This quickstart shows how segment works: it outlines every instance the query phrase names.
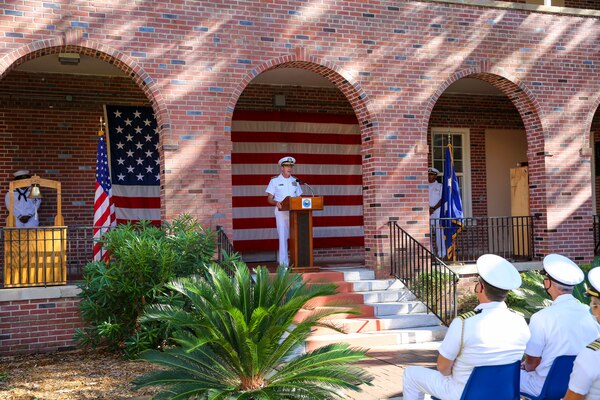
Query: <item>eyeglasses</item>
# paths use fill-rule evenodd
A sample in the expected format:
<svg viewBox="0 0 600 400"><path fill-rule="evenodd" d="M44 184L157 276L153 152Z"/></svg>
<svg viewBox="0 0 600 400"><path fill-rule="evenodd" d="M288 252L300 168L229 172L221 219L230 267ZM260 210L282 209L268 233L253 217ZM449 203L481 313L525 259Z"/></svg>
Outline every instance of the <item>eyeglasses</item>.
<svg viewBox="0 0 600 400"><path fill-rule="evenodd" d="M481 281L478 280L474 288L474 293L478 293L480 292L480 288L482 287Z"/></svg>

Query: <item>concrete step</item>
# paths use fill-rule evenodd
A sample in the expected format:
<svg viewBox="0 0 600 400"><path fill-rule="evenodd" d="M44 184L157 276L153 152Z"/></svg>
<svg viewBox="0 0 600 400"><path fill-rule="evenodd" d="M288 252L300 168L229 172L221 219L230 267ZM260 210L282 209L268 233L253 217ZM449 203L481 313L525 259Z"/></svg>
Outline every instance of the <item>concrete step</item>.
<svg viewBox="0 0 600 400"><path fill-rule="evenodd" d="M407 301L403 302L386 303L384 302L368 303L364 304L374 307L374 315L377 317L381 317L393 315L409 314L420 313L426 313L427 309L425 305L419 301Z"/></svg>
<svg viewBox="0 0 600 400"><path fill-rule="evenodd" d="M344 281L351 282L369 280L374 280L375 276L374 271L369 269L363 268L343 268L345 269L334 270L336 269L328 270L328 272L333 272L335 271L343 274L343 279L339 279Z"/></svg>
<svg viewBox="0 0 600 400"><path fill-rule="evenodd" d="M389 289L387 290L375 290L363 292L356 292L356 294L361 294L363 297L363 301L365 304L380 303L396 302L411 301L416 300L414 294L406 289L394 290L396 289Z"/></svg>
<svg viewBox="0 0 600 400"><path fill-rule="evenodd" d="M380 280L370 279L364 279L366 280L347 282L353 285L353 290L357 292L361 292L383 290L404 289L406 288L403 283L399 280L393 279L384 279Z"/></svg>
<svg viewBox="0 0 600 400"><path fill-rule="evenodd" d="M360 305L364 304L364 295L359 293L349 292L344 293L339 293L334 295L324 296L320 296L313 299L309 301L305 304L303 308L310 309L321 306L333 305L350 306Z"/></svg>
<svg viewBox="0 0 600 400"><path fill-rule="evenodd" d="M353 347L372 348L413 343L419 343L442 340L446 332L447 328L439 326L431 326L422 328L391 330L362 333L319 335L312 336L306 341L305 345L307 351L311 351L329 344L336 343L347 343Z"/></svg>
<svg viewBox="0 0 600 400"><path fill-rule="evenodd" d="M425 326L434 326L442 324L434 314L410 314L408 315L396 315L377 318L359 318L345 319L333 318L326 321L346 333L362 333L391 330L418 328ZM313 331L312 335L330 335L338 333L337 331L323 327L318 327Z"/></svg>

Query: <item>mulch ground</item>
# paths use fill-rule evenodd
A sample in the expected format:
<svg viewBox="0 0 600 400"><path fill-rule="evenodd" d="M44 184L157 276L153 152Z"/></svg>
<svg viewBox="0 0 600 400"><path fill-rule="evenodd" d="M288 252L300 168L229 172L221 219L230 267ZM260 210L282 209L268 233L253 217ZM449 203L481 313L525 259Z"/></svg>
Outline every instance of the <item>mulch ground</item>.
<svg viewBox="0 0 600 400"><path fill-rule="evenodd" d="M146 399L158 390L154 388L145 388L134 392L131 382L135 378L158 367L142 361L128 361L117 355L105 352L79 351L0 358L0 400L60 400L105 399L115 400L124 399Z"/></svg>

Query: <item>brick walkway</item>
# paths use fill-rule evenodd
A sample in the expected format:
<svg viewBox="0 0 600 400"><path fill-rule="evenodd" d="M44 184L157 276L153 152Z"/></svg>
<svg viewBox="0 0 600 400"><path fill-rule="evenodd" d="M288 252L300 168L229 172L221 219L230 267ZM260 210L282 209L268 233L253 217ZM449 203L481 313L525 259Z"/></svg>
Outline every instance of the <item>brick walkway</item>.
<svg viewBox="0 0 600 400"><path fill-rule="evenodd" d="M366 353L372 358L357 364L366 369L374 376L373 386L365 386L362 392L351 392L346 395L346 399L359 400L368 400L401 399L402 393L402 379L404 368L410 365L417 365L427 367L435 367L437 356L437 352L440 342L426 343L397 346L386 348L379 348L371 350Z"/></svg>

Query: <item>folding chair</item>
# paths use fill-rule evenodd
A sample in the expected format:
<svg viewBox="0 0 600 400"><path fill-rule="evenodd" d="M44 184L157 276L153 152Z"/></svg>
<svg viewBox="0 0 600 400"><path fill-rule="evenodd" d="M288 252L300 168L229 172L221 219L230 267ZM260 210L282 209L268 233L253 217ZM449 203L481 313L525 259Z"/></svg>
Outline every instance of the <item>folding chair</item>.
<svg viewBox="0 0 600 400"><path fill-rule="evenodd" d="M520 360L510 364L487 366L479 366L474 368L466 384L461 396L461 400L480 400L484 399L505 400L519 400L520 374ZM432 400L441 400L434 397L432 396Z"/></svg>
<svg viewBox="0 0 600 400"><path fill-rule="evenodd" d="M556 358L553 362L545 381L539 396L535 396L522 392L521 393L524 399L533 400L559 400L563 398L567 392L569 379L571 374L576 356L572 355L564 355Z"/></svg>

